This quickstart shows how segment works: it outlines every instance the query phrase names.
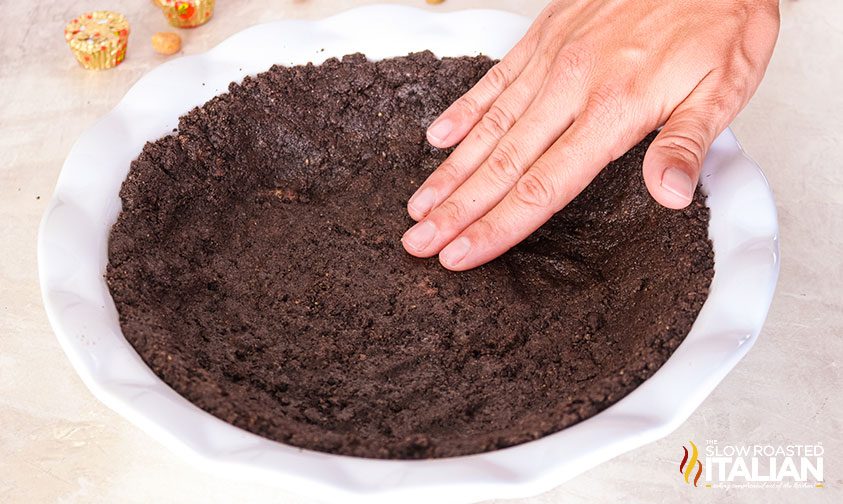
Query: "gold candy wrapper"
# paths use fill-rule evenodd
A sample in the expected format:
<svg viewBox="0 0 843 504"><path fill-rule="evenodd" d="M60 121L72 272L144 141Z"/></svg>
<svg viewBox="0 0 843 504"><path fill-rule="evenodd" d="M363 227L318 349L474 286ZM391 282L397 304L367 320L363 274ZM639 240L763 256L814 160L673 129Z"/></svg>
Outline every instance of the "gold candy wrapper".
<svg viewBox="0 0 843 504"><path fill-rule="evenodd" d="M112 68L120 64L125 58L130 26L124 16L118 13L109 11L93 11L81 15L69 22L65 29L65 38L73 54L84 68L100 70Z"/></svg>
<svg viewBox="0 0 843 504"><path fill-rule="evenodd" d="M199 26L207 22L213 14L215 4L215 0L158 0L162 10L172 26L183 28L190 28Z"/></svg>

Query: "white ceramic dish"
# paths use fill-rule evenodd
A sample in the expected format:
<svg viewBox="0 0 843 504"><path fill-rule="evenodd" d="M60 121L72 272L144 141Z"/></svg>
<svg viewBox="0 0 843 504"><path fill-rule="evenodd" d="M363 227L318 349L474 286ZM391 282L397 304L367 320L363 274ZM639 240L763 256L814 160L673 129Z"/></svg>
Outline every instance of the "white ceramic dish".
<svg viewBox="0 0 843 504"><path fill-rule="evenodd" d="M166 445L212 471L271 482L286 489L325 500L379 502L465 502L498 497L519 497L543 492L605 460L667 435L685 420L752 346L760 331L771 300L779 268L776 213L771 192L759 168L744 154L730 131L721 134L706 160L703 179L711 212L710 234L714 243L716 272L710 295L689 335L671 358L653 377L611 408L571 428L527 444L480 455L428 461L383 461L336 456L293 448L255 436L212 417L182 398L156 377L122 336L115 308L104 280L108 233L120 210L119 187L144 143L170 132L181 114L226 90L228 83L267 69L273 63L300 64L359 51L375 60L430 48L439 56L485 54L499 58L525 32L528 19L496 11L464 11L442 15L403 7L372 6L353 10L321 21L284 21L260 25L236 34L209 52L165 63L141 78L114 110L81 136L67 158L39 232L38 247L40 281L47 313L62 346L86 385L104 403Z"/></svg>

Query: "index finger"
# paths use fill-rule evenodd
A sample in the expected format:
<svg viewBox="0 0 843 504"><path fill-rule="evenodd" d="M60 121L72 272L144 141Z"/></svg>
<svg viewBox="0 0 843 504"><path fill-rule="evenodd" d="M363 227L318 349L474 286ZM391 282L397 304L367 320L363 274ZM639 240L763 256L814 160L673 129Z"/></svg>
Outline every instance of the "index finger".
<svg viewBox="0 0 843 504"><path fill-rule="evenodd" d="M448 148L462 141L472 128L488 111L494 102L503 92L521 73L529 61L532 54L533 41L534 37L529 32L501 61L497 63L466 93L445 110L427 129L427 138L430 144L439 148Z"/></svg>

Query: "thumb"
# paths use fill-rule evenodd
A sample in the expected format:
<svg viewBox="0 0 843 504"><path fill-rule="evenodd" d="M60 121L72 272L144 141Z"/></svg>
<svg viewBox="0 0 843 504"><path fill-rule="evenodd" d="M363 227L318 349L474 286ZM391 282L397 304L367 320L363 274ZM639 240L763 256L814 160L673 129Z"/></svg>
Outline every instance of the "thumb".
<svg viewBox="0 0 843 504"><path fill-rule="evenodd" d="M703 161L713 141L720 132L725 129L737 113L740 107L739 98L733 106L705 88L707 82L703 81L673 112L659 133L649 147L643 162L643 176L649 192L656 201L667 208L680 209L690 205L696 190Z"/></svg>

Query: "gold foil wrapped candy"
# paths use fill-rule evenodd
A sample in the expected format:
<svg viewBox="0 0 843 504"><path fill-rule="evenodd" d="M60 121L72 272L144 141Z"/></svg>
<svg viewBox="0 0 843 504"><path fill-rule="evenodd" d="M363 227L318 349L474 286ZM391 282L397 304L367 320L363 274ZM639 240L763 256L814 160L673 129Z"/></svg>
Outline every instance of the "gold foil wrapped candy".
<svg viewBox="0 0 843 504"><path fill-rule="evenodd" d="M118 13L109 11L93 11L81 15L71 21L65 28L65 38L72 52L81 65L87 69L103 70L117 66L125 59L129 33L129 25L124 16Z"/></svg>
<svg viewBox="0 0 843 504"><path fill-rule="evenodd" d="M215 4L215 0L158 0L165 15L172 26L183 28L190 28L199 26L207 22L211 17L213 13Z"/></svg>

